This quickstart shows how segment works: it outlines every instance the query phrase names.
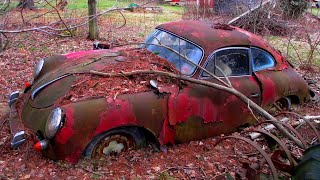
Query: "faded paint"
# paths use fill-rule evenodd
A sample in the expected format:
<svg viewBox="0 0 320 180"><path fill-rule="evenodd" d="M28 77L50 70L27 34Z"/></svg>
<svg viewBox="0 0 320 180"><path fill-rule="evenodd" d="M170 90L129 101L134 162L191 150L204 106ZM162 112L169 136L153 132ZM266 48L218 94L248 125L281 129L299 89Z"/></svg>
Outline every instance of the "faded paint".
<svg viewBox="0 0 320 180"><path fill-rule="evenodd" d="M83 51L75 52L64 54L70 62L71 61L78 59L87 55L98 54L100 54L102 50L87 50Z"/></svg>
<svg viewBox="0 0 320 180"><path fill-rule="evenodd" d="M169 115L168 113L169 121L170 125L175 125L182 122L186 121L189 117L193 116L197 116L202 118L205 124L206 123L211 122L215 122L219 121L217 117L218 117L217 107L216 109L212 101L207 98L199 98L193 97L189 95L189 90L191 89L185 89L185 90L181 92L177 95L171 95L169 98L168 103L168 107Z"/></svg>
<svg viewBox="0 0 320 180"><path fill-rule="evenodd" d="M21 120L27 128L44 133L44 127L48 116L54 107L61 106L65 113L65 120L63 126L57 133L54 139L50 141L49 149L43 152L52 159L64 159L74 163L80 158L82 153L93 138L102 133L118 127L129 126L135 126L147 129L154 135L161 145L187 141L210 137L223 133L231 133L241 126L255 122L246 104L233 95L210 87L186 83L171 79L166 83L160 77L158 90L145 85L139 90L112 96L105 95L110 87L100 90L103 94L98 97L92 96L83 98L74 102L68 101L61 103L61 99L68 98L70 87L74 87L75 80L70 76L48 86L40 92L36 100L32 101L29 93L23 94L24 104L21 111ZM160 25L159 28L165 29L192 41L201 46L205 51L205 58L217 48L232 46L255 46L269 51L277 61L277 67L255 73L251 76L233 77L229 78L234 88L242 93L264 108L275 102L278 98L291 95L298 96L301 102L309 98L307 85L303 80L288 64L282 57L280 53L264 42L257 36L237 28L230 30L212 28L212 25L208 25L202 22L192 21L183 21ZM105 72L113 71L115 67L125 67L117 61L116 57L109 55L119 50L111 50L85 51L47 58L49 65L44 67L44 71L35 81L30 92L49 81L68 73L75 73L76 80L85 80L90 81L82 91L90 87L93 93L95 84L102 81L92 81L97 76L91 76L87 79L83 79L76 73L85 73L91 70L105 70ZM153 53L149 58L163 66L171 67L158 59ZM45 101L49 99L53 100L48 104L36 101ZM200 78L198 69L193 78ZM54 89L61 89L61 92L54 95ZM148 60L149 64L148 68L156 66ZM213 79L208 77L207 81L218 83ZM147 81L141 76L137 81ZM140 60L146 61L144 56ZM157 75L151 78L158 79ZM109 82L111 79L102 79Z"/></svg>
<svg viewBox="0 0 320 180"><path fill-rule="evenodd" d="M169 122L169 120L170 119L166 118L163 124L162 129L159 136L158 140L161 145L170 144L168 143L173 144L175 143L175 135L176 133L175 126L171 126Z"/></svg>
<svg viewBox="0 0 320 180"><path fill-rule="evenodd" d="M113 100L112 98L108 98L107 100L108 104L107 106L108 106L107 110L104 112L100 113L99 120L100 118L100 123L97 128L93 134L93 136L95 136L101 133L116 127L120 126L124 126L137 125L137 121L135 115L133 114L131 105L126 101L117 99Z"/></svg>

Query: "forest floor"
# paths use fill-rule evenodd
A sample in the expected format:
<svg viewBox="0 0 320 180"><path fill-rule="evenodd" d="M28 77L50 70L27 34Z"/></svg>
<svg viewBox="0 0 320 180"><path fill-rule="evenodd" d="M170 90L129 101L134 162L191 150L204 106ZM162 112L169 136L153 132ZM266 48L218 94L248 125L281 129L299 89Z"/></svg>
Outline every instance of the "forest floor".
<svg viewBox="0 0 320 180"><path fill-rule="evenodd" d="M226 140L216 145L217 141L225 135L213 138L165 147L160 150L157 147L150 145L143 149L129 152L125 154L115 157L112 156L103 160L93 160L81 159L77 164L73 164L63 161L53 161L46 158L40 153L33 150L33 142L29 141L17 149L11 149L10 146L11 137L8 125L8 116L7 99L9 94L15 90L20 89L24 87L25 82L32 81L32 76L33 68L39 59L55 54L63 54L69 52L92 49L92 41L86 40L84 32L79 32L76 37L63 38L41 33L28 32L23 34L10 35L10 43L9 48L5 51L0 53L0 65L1 69L0 86L0 179L69 179L131 179L228 179L236 177L243 177L246 170L244 163L252 164L261 162L262 156L253 148L244 142L242 143L236 140ZM143 41L146 31L140 27L132 26L125 26L118 30L111 32L107 20L100 30L106 42L112 40L120 44L122 43L139 42ZM318 68L297 69L298 72L312 83L312 87L315 92L319 94L320 90L320 73ZM293 111L303 115L319 115L320 111L320 101L314 100L299 106L295 106ZM301 157L303 151L284 139L290 149L297 157ZM271 153L266 142L262 137L256 140L267 153ZM270 175L270 170L267 165L263 165L260 171ZM291 176L286 173L279 172L281 176ZM307 137L310 143L314 137ZM240 135L239 131L233 135ZM295 119L292 115L291 119Z"/></svg>

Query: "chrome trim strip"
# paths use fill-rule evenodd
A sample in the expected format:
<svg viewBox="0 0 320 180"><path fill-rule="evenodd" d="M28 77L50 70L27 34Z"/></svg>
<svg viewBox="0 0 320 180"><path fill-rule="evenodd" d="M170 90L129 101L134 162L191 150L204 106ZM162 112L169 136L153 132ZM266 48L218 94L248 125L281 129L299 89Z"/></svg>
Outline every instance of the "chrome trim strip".
<svg viewBox="0 0 320 180"><path fill-rule="evenodd" d="M33 91L31 95L31 100L34 100L36 94L41 90L47 86L65 77L70 75L71 74L67 74L63 75L57 78L42 85Z"/></svg>
<svg viewBox="0 0 320 180"><path fill-rule="evenodd" d="M12 92L9 97L8 104L10 108L11 106L19 97L20 92L18 90L13 92Z"/></svg>

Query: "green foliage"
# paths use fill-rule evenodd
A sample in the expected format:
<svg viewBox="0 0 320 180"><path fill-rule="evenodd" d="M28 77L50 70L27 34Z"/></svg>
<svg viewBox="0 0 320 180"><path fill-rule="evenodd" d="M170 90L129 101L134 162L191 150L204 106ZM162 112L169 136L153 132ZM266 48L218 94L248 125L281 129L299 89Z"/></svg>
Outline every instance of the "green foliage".
<svg viewBox="0 0 320 180"><path fill-rule="evenodd" d="M308 2L307 2L304 0L281 0L280 3L281 9L282 7L284 14L285 12L286 17L291 18L296 18L302 15L302 13L306 11L308 7Z"/></svg>
<svg viewBox="0 0 320 180"><path fill-rule="evenodd" d="M162 180L175 180L175 178L169 175L168 172L164 172L160 174L159 179Z"/></svg>
<svg viewBox="0 0 320 180"><path fill-rule="evenodd" d="M99 10L103 10L108 9L112 7L126 7L133 2L130 0L121 0L117 1L111 0L97 0L97 6ZM67 9L88 9L88 0L71 0L73 1L68 1Z"/></svg>
<svg viewBox="0 0 320 180"><path fill-rule="evenodd" d="M312 8L308 9L308 11L309 12L314 15L318 17L320 17L320 8Z"/></svg>
<svg viewBox="0 0 320 180"><path fill-rule="evenodd" d="M111 0L97 0L97 6L99 10L104 10L108 9L112 7L127 7L135 1L129 0L121 0L117 1ZM88 0L69 0L68 3L67 8L70 9L88 9ZM183 7L179 6L173 6L166 4L162 4L158 6L161 6L164 10L178 13L183 13ZM138 5L143 4L142 2L139 2ZM148 6L147 4L146 6Z"/></svg>

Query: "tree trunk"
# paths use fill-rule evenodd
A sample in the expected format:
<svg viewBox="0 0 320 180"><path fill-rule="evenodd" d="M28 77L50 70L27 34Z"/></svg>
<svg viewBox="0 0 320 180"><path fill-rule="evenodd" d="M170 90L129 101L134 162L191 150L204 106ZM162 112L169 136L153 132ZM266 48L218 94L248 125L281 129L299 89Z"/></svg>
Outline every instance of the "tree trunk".
<svg viewBox="0 0 320 180"><path fill-rule="evenodd" d="M34 2L34 0L20 0L18 5L17 6L17 7L25 9L26 8L31 9L29 10L35 9Z"/></svg>
<svg viewBox="0 0 320 180"><path fill-rule="evenodd" d="M93 18L96 14L97 11L96 0L88 0L88 6L89 22L89 32L88 39L93 40L97 39L98 37L99 39L99 31L97 23L97 18Z"/></svg>

